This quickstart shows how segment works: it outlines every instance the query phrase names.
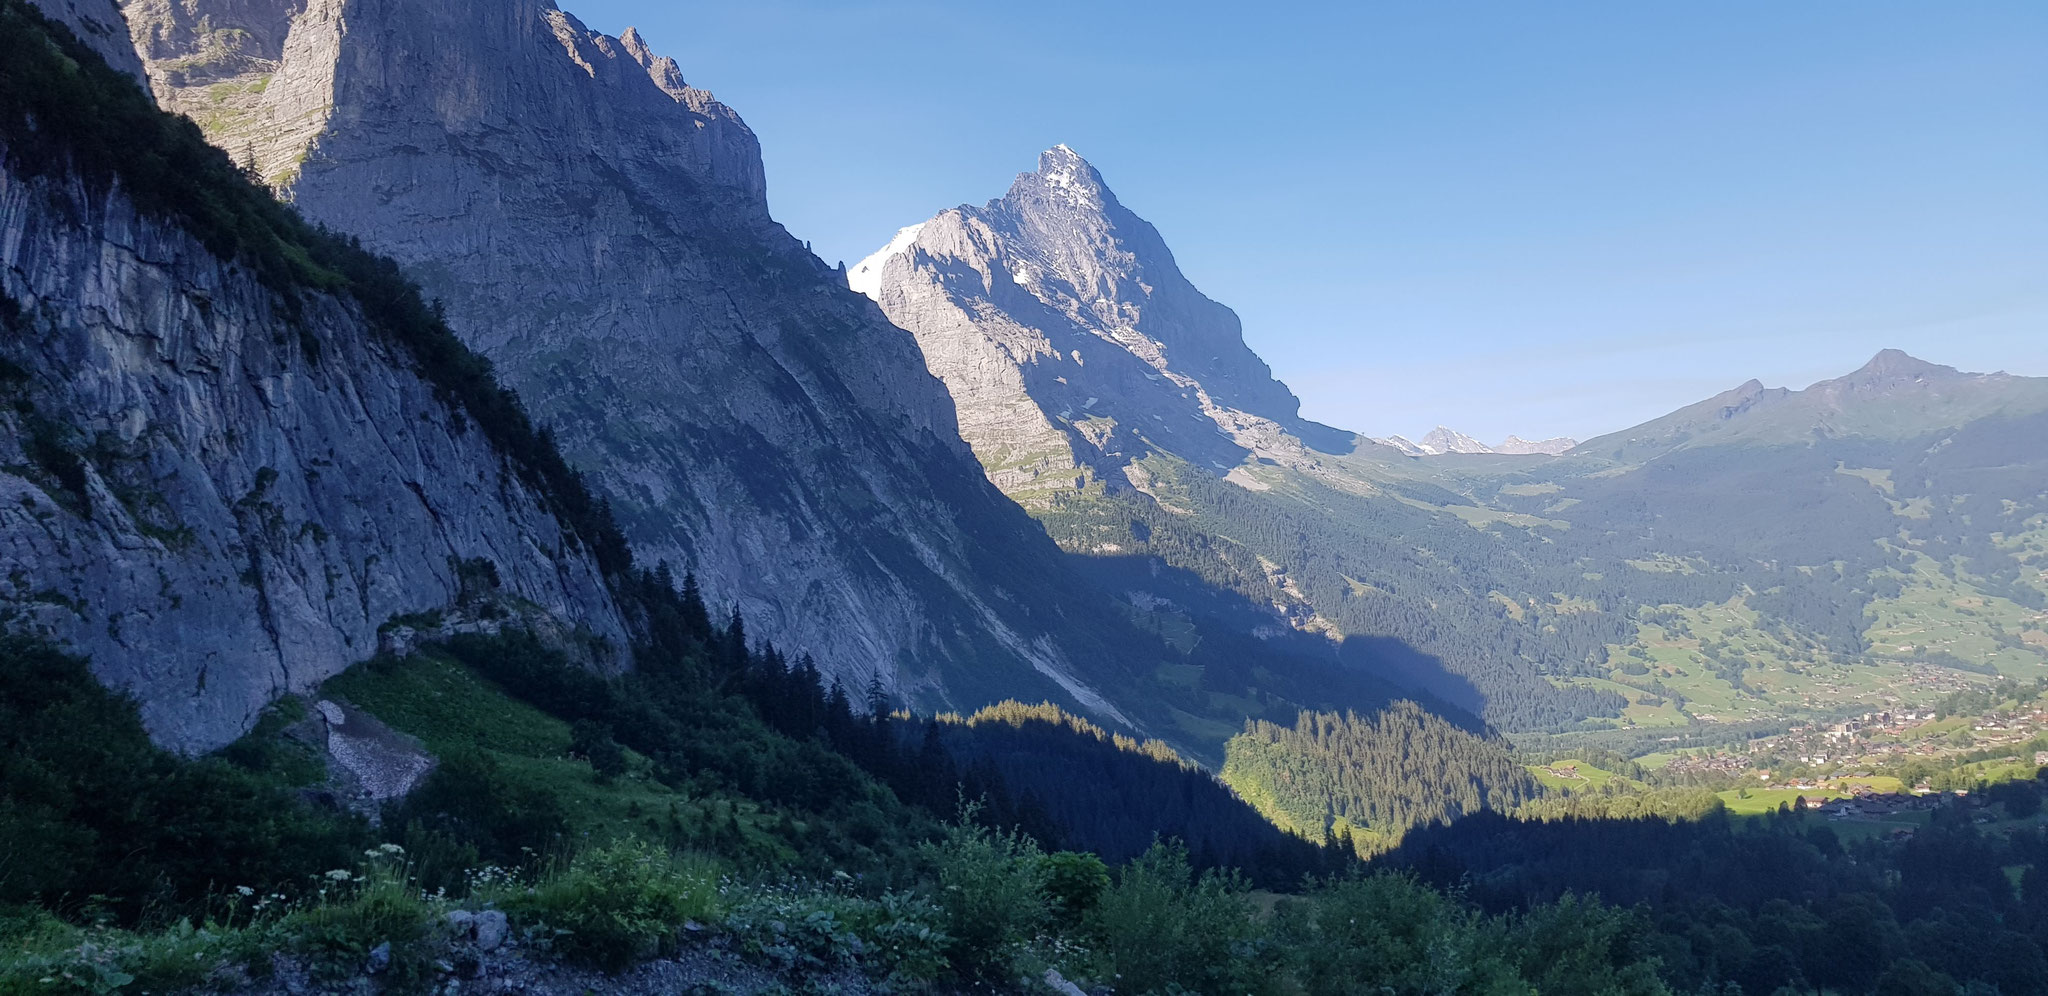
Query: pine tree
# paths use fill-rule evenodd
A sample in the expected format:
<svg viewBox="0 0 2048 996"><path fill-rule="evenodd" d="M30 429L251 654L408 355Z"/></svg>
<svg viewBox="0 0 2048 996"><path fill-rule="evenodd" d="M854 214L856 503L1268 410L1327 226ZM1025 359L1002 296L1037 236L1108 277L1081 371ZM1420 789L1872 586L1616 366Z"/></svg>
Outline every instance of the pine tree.
<svg viewBox="0 0 2048 996"><path fill-rule="evenodd" d="M681 605L684 622L692 635L700 639L708 639L711 634L711 625L706 605L694 571L686 571L681 590Z"/></svg>

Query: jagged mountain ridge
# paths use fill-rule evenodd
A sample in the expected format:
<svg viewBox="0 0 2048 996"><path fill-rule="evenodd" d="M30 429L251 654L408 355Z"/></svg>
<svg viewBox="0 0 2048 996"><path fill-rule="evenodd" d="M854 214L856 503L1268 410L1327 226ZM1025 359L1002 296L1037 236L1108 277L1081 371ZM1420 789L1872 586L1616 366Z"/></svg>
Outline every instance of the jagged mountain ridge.
<svg viewBox="0 0 2048 996"><path fill-rule="evenodd" d="M444 305L451 325L487 354L612 501L640 556L695 570L713 603L743 608L750 633L814 655L827 672L856 687L875 675L921 707L953 707L1004 696L1054 696L1118 724L1131 719L1079 672L1151 665L1117 659L1096 642L1125 632L1081 596L1040 529L988 485L960 439L952 401L924 369L914 344L768 216L758 144L743 122L630 33L616 39L590 30L546 1L509 0L473 7L385 0L131 2L126 9L164 105L193 108L229 81L235 113L199 118L214 143L256 168L309 215L401 260ZM247 58L210 47L223 30L254 39Z"/></svg>
<svg viewBox="0 0 2048 996"><path fill-rule="evenodd" d="M1419 444L1424 450L1436 454L1475 454L1492 452L1491 448L1473 437L1439 425L1423 437Z"/></svg>
<svg viewBox="0 0 2048 996"><path fill-rule="evenodd" d="M1578 444L1576 440L1569 437L1554 437L1538 440L1525 440L1511 434L1500 443L1492 447L1492 452L1499 454L1514 455L1540 455L1557 456L1567 452Z"/></svg>
<svg viewBox="0 0 2048 996"><path fill-rule="evenodd" d="M0 440L0 599L13 620L90 655L102 681L136 695L146 727L159 742L188 752L217 747L247 730L263 707L285 692L302 692L378 650L380 628L390 618L449 607L476 586L489 586L563 629L581 628L599 666L622 667L630 633L598 562L518 467L349 295L267 282L244 256L225 260L165 206L141 207L127 183L72 164L66 141L78 122L56 127L0 120L0 389L7 397ZM269 201L216 159L217 176L191 180L213 197L200 211L251 211ZM79 2L48 7L104 26L120 14ZM145 130L122 136L162 155L166 145ZM186 174L206 173L197 158L167 159ZM98 87L103 82L82 59L78 73ZM149 98L136 88L125 99L146 110ZM193 136L185 151L212 156Z"/></svg>
<svg viewBox="0 0 2048 996"><path fill-rule="evenodd" d="M889 244L848 271L849 284L876 298L890 318L916 336L926 364L950 389L961 414L961 431L999 488L1025 502L1099 482L1113 489L1145 484L1125 468L1158 449L1225 473L1248 457L1290 462L1306 459L1303 437L1330 451L1349 449L1350 435L1300 419L1298 401L1246 344L1236 314L1201 294L1180 272L1158 231L1120 204L1093 166L1064 144L1041 154L1037 170L1020 174L1006 194L980 207L960 206L898 233Z"/></svg>

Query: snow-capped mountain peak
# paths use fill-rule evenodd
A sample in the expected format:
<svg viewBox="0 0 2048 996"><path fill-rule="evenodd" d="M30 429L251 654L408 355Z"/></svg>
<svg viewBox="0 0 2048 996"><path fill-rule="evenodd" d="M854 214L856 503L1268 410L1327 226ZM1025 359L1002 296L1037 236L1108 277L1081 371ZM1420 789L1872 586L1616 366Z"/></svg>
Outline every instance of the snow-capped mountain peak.
<svg viewBox="0 0 2048 996"><path fill-rule="evenodd" d="M1444 426L1440 425L1422 438L1419 445L1433 454L1457 453L1466 454L1476 454L1491 453L1493 449L1475 438Z"/></svg>
<svg viewBox="0 0 2048 996"><path fill-rule="evenodd" d="M999 487L1032 500L1099 479L1124 487L1128 468L1149 452L1165 452L1223 473L1254 455L1270 462L1307 461L1305 446L1349 447L1351 435L1299 419L1299 401L1246 344L1238 316L1191 285L1156 229L1120 203L1099 172L1070 147L1061 144L1038 154L1035 170L1017 175L1005 194L980 206L961 205L908 229L848 273L849 284L876 299L890 319L916 337L929 369L953 392L962 434Z"/></svg>

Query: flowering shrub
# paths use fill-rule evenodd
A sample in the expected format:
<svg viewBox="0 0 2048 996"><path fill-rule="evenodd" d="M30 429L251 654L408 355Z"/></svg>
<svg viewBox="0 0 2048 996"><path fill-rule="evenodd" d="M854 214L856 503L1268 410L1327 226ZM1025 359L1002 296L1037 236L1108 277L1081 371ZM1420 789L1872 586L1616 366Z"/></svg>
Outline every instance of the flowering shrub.
<svg viewBox="0 0 2048 996"><path fill-rule="evenodd" d="M388 843L365 853L365 865L358 871L334 869L315 877L315 900L285 915L276 925L290 949L303 956L316 976L332 979L347 977L368 968L375 968L392 988L406 988L427 978L433 957L432 929L438 911L419 893L401 847ZM385 952L373 960L373 952Z"/></svg>
<svg viewBox="0 0 2048 996"><path fill-rule="evenodd" d="M711 920L718 908L716 868L707 860L676 855L636 840L626 840L587 851L548 875L532 889L510 894L503 904L513 920L567 959L612 970L641 959L674 952L686 922Z"/></svg>

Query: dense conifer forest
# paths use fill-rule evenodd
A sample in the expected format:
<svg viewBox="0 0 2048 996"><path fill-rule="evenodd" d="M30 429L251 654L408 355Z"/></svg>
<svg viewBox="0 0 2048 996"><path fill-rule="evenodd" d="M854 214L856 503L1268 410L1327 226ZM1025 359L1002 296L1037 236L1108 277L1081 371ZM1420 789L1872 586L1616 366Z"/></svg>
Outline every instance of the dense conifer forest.
<svg viewBox="0 0 2048 996"><path fill-rule="evenodd" d="M1367 855L1391 846L1414 825L1445 822L1486 809L1510 811L1537 795L1538 785L1500 741L1475 738L1407 701L1372 716L1303 713L1292 728L1255 720L1229 742L1221 778L1277 825L1314 840L1329 839Z"/></svg>
<svg viewBox="0 0 2048 996"><path fill-rule="evenodd" d="M1977 821L1984 811L1957 806L1939 811L1931 825L1903 841L1848 837L1824 819L1797 812L1747 821L1717 813L1701 819L1563 820L1533 823L1491 813L1417 831L1382 864L1412 870L1427 881L1461 888L1484 908L1500 910L1582 893L1639 910L1656 928L1655 950L1674 989L1733 983L1744 993L1800 992L1973 993L2033 994L2048 991L2048 883L2041 870L2048 846L2039 829L1986 831Z"/></svg>

